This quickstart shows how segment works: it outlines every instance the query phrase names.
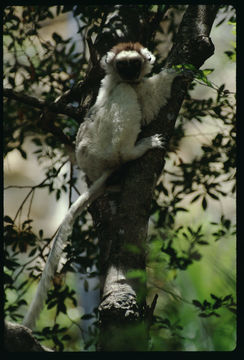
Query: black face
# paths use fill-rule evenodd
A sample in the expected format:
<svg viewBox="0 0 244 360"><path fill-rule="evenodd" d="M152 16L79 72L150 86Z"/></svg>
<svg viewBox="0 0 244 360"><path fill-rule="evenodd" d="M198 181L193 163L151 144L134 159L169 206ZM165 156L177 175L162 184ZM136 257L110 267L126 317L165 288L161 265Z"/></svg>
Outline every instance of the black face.
<svg viewBox="0 0 244 360"><path fill-rule="evenodd" d="M126 81L131 82L135 81L139 78L141 71L142 63L140 59L128 59L130 58L126 59L117 60L116 65L117 70L121 78Z"/></svg>

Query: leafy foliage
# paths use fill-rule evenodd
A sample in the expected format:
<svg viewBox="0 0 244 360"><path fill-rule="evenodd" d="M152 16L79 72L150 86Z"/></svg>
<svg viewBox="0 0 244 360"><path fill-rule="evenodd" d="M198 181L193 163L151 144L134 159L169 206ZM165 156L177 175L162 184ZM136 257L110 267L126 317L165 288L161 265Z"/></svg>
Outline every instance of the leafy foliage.
<svg viewBox="0 0 244 360"><path fill-rule="evenodd" d="M55 347L55 351L63 351L64 349L64 344L65 342L70 340L70 336L67 334L63 334L68 331L66 327L62 327L58 324L56 324L52 327L44 327L41 332L36 332L37 337L39 340L43 340L45 339L50 340L54 343Z"/></svg>
<svg viewBox="0 0 244 360"><path fill-rule="evenodd" d="M205 300L201 303L200 301L196 300L192 300L193 305L199 309L200 309L199 317L208 317L213 316L220 317L220 315L215 311L218 309L223 306L227 308L229 310L234 313L236 313L236 304L233 299L233 297L231 294L226 296L222 298L217 296L213 294L209 294L214 301L212 304L206 300Z"/></svg>
<svg viewBox="0 0 244 360"><path fill-rule="evenodd" d="M199 291L199 299L190 291L186 299L176 292L177 286L168 291L164 285L175 281L183 275L190 274L192 269L203 262L209 249L218 244L228 244L235 235L234 221L225 210L225 200L234 198L235 193L236 141L235 112L235 97L221 81L217 86L210 80L216 69L208 67L197 71L191 64L185 64L184 69L193 73L195 79L189 89L177 122L175 132L170 144L164 176L157 184L151 210L151 226L149 234L148 284L154 283L150 291L160 290L178 301L177 305L171 301L164 303L161 311L159 303L151 325L152 350L186 349L196 343L196 350L202 349L201 334L195 339L187 339L187 330L191 325L197 327L195 309L202 321L209 321L209 337L214 338L214 329L221 326L210 321L221 321L234 328L233 313L236 307L234 292L234 286L226 293L224 286L220 287L221 295L214 283L209 293ZM34 96L50 103L86 79L90 54L92 65L120 38L140 41L153 50L160 58L152 71L158 72L162 66L177 32L185 5L122 5L115 7L111 5L70 5L50 7L46 6L9 6L4 9L3 29L4 59L4 86L22 94ZM26 140L30 138L34 148L33 154L39 165L44 167L45 177L36 185L16 186L27 191L24 200L16 206L15 214L4 214L5 315L15 321L21 321L32 285L39 277L48 254L53 236L45 238L45 229L33 230L35 218L32 214L33 197L45 189L59 201L64 194L69 194L69 203L76 188L77 179L72 165L66 170L66 165L71 153L79 121L67 115L50 114L8 97L4 101L4 157L17 150L25 161L30 161L30 154L26 147ZM54 286L49 292L47 302L48 314L53 313L52 322L36 332L40 340L48 340L59 351L80 348L81 331L79 321L96 319L97 312L82 315L75 321L70 318L67 308L77 308L77 299L72 282L64 286L63 277L66 273L90 274L84 282L84 291L90 291L88 279L97 276L99 267L96 235L88 213L84 212L74 225L72 239L65 248L66 263L54 280ZM70 105L84 109L93 101L100 78L94 77L82 97L74 95ZM75 34L65 36L55 28L57 17L74 19ZM235 9L229 6L223 6L216 26L220 27L229 21L231 26L235 26ZM229 49L225 49L223 56L229 61L235 62L235 44L231 44ZM86 341L85 349L93 346L97 335L96 330L89 329L93 337ZM192 138L200 138L190 156L186 156ZM144 283L147 275L131 271L131 278L140 278ZM74 324L80 334L75 336L76 346L72 341L71 328ZM219 206L218 219L209 215L213 206ZM197 222L191 221L196 207L202 211ZM200 87L210 90L203 96L198 96L197 91ZM52 25L49 36L43 36L46 24ZM216 341L212 349L217 351L220 340ZM157 44L164 45L164 56L159 48ZM192 135L190 129L201 129ZM14 186L6 186L6 191L11 191ZM159 25L167 11L163 26ZM27 208L27 216L23 215L23 207ZM189 278L183 286L189 286ZM190 139L188 146L183 143ZM226 310L232 318L225 315ZM184 306L188 306L190 310L185 310ZM94 93L89 98L91 89Z"/></svg>

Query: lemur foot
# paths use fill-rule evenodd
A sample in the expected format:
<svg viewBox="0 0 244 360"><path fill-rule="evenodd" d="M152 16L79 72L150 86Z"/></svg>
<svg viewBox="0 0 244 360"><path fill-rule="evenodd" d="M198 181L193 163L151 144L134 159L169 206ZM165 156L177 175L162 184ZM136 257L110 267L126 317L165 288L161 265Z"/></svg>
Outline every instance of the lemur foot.
<svg viewBox="0 0 244 360"><path fill-rule="evenodd" d="M166 146L166 142L165 138L161 135L160 134L156 134L151 137L151 144L153 148L157 148L164 149Z"/></svg>

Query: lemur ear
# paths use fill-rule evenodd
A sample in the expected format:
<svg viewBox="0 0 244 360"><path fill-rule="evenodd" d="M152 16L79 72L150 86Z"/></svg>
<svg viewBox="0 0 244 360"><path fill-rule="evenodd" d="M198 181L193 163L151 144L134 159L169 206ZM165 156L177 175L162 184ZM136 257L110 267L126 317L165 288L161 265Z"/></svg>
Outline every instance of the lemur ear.
<svg viewBox="0 0 244 360"><path fill-rule="evenodd" d="M151 64L153 64L154 63L156 58L155 57L147 48L142 48L140 51L140 52L144 58L146 58L147 61Z"/></svg>
<svg viewBox="0 0 244 360"><path fill-rule="evenodd" d="M115 56L115 53L113 51L109 51L106 55L105 57L105 61L107 64L111 63Z"/></svg>
<svg viewBox="0 0 244 360"><path fill-rule="evenodd" d="M110 64L113 60L115 56L115 53L111 51L110 51L106 53L107 54L103 56L101 60L101 66L104 68L106 68L106 65Z"/></svg>

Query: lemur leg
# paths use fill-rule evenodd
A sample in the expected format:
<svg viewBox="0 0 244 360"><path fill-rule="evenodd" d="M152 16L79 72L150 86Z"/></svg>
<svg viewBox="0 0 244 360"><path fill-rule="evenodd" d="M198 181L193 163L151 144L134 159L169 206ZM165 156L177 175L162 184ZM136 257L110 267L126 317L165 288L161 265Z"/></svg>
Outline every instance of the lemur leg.
<svg viewBox="0 0 244 360"><path fill-rule="evenodd" d="M136 160L138 158L142 156L149 150L155 148L165 148L166 142L162 136L158 134L157 134L150 137L144 138L139 141L138 142L130 151L126 151L123 156L123 159L126 161Z"/></svg>

